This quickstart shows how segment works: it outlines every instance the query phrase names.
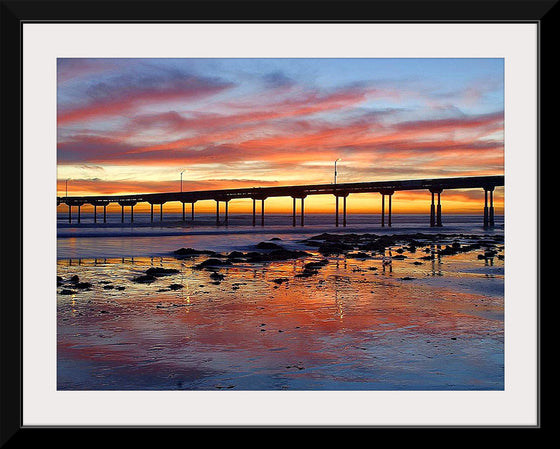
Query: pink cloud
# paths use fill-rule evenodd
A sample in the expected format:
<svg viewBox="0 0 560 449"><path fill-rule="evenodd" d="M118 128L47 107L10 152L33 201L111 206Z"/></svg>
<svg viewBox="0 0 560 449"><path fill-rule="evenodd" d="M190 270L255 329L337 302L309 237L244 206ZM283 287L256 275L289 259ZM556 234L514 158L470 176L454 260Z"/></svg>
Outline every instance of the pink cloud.
<svg viewBox="0 0 560 449"><path fill-rule="evenodd" d="M182 100L187 100L191 101L213 95L232 87L232 83L227 83L220 80L205 78L175 76L167 80L156 83L152 81L143 85L142 80L138 81L125 79L113 84L100 83L89 90L89 100L83 104L69 106L59 105L57 117L59 125L80 121L100 118L127 113L132 114L137 108L148 104Z"/></svg>

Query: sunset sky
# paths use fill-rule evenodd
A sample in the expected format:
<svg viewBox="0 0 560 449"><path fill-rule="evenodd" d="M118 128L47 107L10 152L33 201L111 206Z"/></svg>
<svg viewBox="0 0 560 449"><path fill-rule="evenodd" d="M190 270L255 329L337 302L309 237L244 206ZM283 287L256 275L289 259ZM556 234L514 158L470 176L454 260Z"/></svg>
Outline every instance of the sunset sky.
<svg viewBox="0 0 560 449"><path fill-rule="evenodd" d="M180 174L183 170L183 191L226 188L333 183L334 162L338 157L338 183L461 176L504 175L504 72L502 59L83 59L58 59L57 83L58 157L58 196L64 196L67 178L69 195L166 192L180 190ZM444 209L451 212L479 212L484 195L482 189L474 191L445 191L442 196ZM394 213L426 212L429 203L428 192L396 192L393 199ZM373 212L372 203L380 202L380 194L350 195L348 211ZM305 202L309 212L331 211L334 199L323 195ZM267 200L268 210L291 212L291 198ZM499 188L495 198L498 212L503 205L503 188ZM249 211L250 200L239 200L239 210ZM216 207L207 201L208 211Z"/></svg>

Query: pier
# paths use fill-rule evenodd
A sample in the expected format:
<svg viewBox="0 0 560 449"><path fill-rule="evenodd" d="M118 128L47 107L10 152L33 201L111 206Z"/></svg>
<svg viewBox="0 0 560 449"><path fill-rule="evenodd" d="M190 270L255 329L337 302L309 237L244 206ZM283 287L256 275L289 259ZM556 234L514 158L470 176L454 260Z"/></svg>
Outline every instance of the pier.
<svg viewBox="0 0 560 449"><path fill-rule="evenodd" d="M374 193L381 194L381 227L391 227L392 197L396 191L425 190L431 195L430 216L430 227L443 227L442 210L442 195L445 190L479 188L484 190L483 223L484 227L494 227L494 200L493 193L496 186L504 186L504 176L481 176L479 177L464 177L387 181L266 187L196 191L98 196L71 196L57 197L57 206L65 203L68 207L68 222L72 223L72 207L77 208L76 222L81 223L81 206L89 204L94 206L94 223L98 223L97 207L103 207L103 223L107 222L106 209L109 203L118 203L121 207L121 222L125 222L125 208L130 208L130 223L134 222L134 206L140 203L150 203L151 222L154 222L154 204L159 210L159 220L163 222L164 210L163 205L170 202L182 202L182 219L186 222L185 205L190 204L191 221L195 220L195 204L200 201L216 201L216 225L228 224L229 212L228 202L234 199L252 199L253 203L252 214L252 225L257 226L257 202L260 207L260 225L265 226L265 200L274 197L292 197L292 226L304 226L305 215L304 202L308 196L329 194L334 196L335 227L347 226L347 198L352 193ZM220 205L225 202L224 220L220 222ZM297 215L297 202L300 203L299 221ZM342 202L342 220L340 220L340 202Z"/></svg>

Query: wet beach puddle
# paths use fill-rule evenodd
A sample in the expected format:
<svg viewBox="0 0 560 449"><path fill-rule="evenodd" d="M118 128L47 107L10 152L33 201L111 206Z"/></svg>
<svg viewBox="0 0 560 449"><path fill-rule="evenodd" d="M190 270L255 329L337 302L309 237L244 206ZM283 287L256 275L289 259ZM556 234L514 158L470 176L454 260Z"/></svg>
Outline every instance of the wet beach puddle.
<svg viewBox="0 0 560 449"><path fill-rule="evenodd" d="M171 257L58 261L58 275L63 279L57 289L58 327L58 389L96 389L301 390L396 390L503 389L503 259L479 259L480 250L426 259L435 250L428 245L411 251L395 245L392 249L392 264L384 267L380 254L364 258L341 254L324 256L311 247L304 250L310 254L304 258L258 263L239 262L217 268L195 268L213 256L202 255L181 259ZM146 283L134 282L151 268L174 270ZM306 270L306 264L327 259L328 263Z"/></svg>

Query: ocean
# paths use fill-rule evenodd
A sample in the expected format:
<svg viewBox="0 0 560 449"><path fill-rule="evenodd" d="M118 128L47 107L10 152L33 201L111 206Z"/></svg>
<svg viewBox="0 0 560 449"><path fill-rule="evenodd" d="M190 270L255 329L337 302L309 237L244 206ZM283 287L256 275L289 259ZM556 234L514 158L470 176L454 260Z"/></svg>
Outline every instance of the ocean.
<svg viewBox="0 0 560 449"><path fill-rule="evenodd" d="M417 214L393 214L390 228L385 216L385 226L381 227L381 214L364 214L348 215L347 226L343 228L341 219L337 228L333 214L305 214L305 226L301 226L297 216L296 227L292 227L292 214L266 214L264 227L260 225L260 216L257 216L257 225L252 227L252 214L230 214L227 227L223 222L217 227L214 214L197 214L194 223L187 214L187 220L183 222L181 213L166 213L162 222L158 221L159 215L150 224L150 213L135 213L132 225L128 213L123 224L120 214L107 214L107 223L100 223L102 216L98 213L98 223L94 224L93 213L81 213L81 224L76 224L76 214L74 210L73 223L69 224L67 214L59 212L57 227L57 259L65 259L164 256L181 247L218 251L247 250L260 241L278 237L294 248L298 246L298 240L320 233L372 233L380 235L418 232L443 234L447 233L485 235L504 234L504 216L495 216L495 227L484 229L481 215L443 215L443 227L429 227L429 215Z"/></svg>

